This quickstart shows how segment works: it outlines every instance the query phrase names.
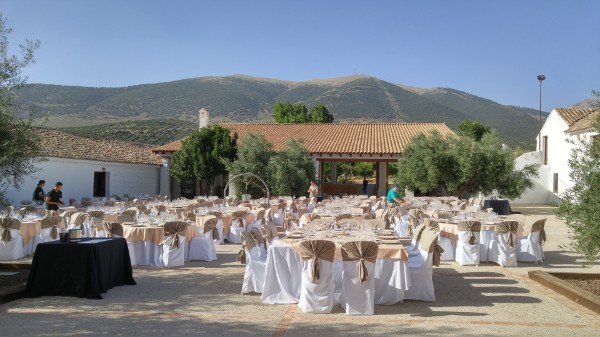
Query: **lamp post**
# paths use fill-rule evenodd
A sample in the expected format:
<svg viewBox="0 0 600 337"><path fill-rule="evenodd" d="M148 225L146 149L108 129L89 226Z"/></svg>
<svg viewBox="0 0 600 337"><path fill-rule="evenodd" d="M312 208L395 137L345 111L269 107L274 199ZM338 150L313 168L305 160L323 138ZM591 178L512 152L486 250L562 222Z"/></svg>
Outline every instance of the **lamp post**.
<svg viewBox="0 0 600 337"><path fill-rule="evenodd" d="M539 98L539 124L538 145L538 149L541 153L542 149L541 137L542 121L542 81L546 79L544 75L538 75L537 78L539 82L540 87Z"/></svg>

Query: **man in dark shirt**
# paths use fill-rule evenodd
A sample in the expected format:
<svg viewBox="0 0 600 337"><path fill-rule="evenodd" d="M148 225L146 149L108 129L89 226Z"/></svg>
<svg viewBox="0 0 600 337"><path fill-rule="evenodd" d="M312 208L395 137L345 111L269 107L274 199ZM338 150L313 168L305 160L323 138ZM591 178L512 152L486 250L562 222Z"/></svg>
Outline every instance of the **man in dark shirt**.
<svg viewBox="0 0 600 337"><path fill-rule="evenodd" d="M44 200L44 194L43 187L45 186L45 182L44 180L40 180L34 191L32 200L38 205L39 205L43 204Z"/></svg>
<svg viewBox="0 0 600 337"><path fill-rule="evenodd" d="M61 201L62 196L62 188L63 184L61 182L57 182L54 189L49 192L46 196L46 201L47 209L50 210L54 210L56 211L60 208L58 207L65 204Z"/></svg>

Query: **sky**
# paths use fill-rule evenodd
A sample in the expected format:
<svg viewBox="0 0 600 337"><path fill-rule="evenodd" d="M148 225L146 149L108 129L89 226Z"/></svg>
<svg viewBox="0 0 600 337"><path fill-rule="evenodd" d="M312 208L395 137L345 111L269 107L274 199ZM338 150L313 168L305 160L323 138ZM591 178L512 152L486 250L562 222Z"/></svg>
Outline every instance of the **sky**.
<svg viewBox="0 0 600 337"><path fill-rule="evenodd" d="M592 89L600 90L600 35L597 24L600 18L600 0L476 0L438 1L276 0L161 1L147 0L0 0L0 11L14 31L9 36L12 53L18 53L17 45L27 38L41 40L41 48L35 53L36 63L25 70L30 83L38 83L103 87L115 87L171 81L188 78L239 74L293 81L338 77L359 74L369 75L393 83L425 88L449 87L505 104L539 109L540 86L536 76L543 73L547 78L542 84L542 110L549 111L556 107L565 107L590 97Z"/></svg>

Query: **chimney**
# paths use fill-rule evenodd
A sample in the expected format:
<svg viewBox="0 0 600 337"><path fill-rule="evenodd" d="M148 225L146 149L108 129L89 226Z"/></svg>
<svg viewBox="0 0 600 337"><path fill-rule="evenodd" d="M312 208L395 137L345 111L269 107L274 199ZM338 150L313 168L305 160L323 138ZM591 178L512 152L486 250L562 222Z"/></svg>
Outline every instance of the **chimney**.
<svg viewBox="0 0 600 337"><path fill-rule="evenodd" d="M209 112L205 108L201 108L203 109L199 110L199 129L200 129L204 127L208 127L209 123Z"/></svg>

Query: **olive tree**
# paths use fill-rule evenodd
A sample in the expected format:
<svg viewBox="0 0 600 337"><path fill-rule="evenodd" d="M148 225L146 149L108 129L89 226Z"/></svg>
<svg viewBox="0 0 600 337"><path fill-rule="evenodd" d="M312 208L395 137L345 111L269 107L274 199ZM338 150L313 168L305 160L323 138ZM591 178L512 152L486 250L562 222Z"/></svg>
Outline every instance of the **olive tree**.
<svg viewBox="0 0 600 337"><path fill-rule="evenodd" d="M519 171L515 169L513 152L504 148L496 132L492 131L484 134L479 142L469 136L452 136L444 138L437 131L427 135L420 135L413 139L398 162L398 171L397 182L402 186L423 191L431 190L439 186L443 187L445 191L459 196L480 192L486 194L497 192L500 196L512 199L518 197L533 185L532 177L537 176L538 165L528 165Z"/></svg>
<svg viewBox="0 0 600 337"><path fill-rule="evenodd" d="M231 135L229 130L218 125L205 127L193 132L188 138L183 141L181 149L173 154L169 170L169 174L181 181L196 179L200 180L205 193L209 194L213 194L214 179L219 175L226 173L226 161L233 160L236 155L237 134Z"/></svg>
<svg viewBox="0 0 600 337"><path fill-rule="evenodd" d="M6 204L5 191L10 187L19 188L25 177L37 171L36 162L42 161L40 139L32 122L31 113L27 120L20 120L16 118L17 111L23 107L18 91L27 85L27 77L23 75L23 69L35 62L33 53L41 46L39 41L26 40L24 44L20 45L20 56L9 54L9 47L8 36L13 30L6 26L6 19L0 13L0 204Z"/></svg>
<svg viewBox="0 0 600 337"><path fill-rule="evenodd" d="M311 158L310 154L304 145L302 140L289 139L286 143L288 148L285 151L274 154L271 158L269 162L270 177L269 181L273 194L282 196L285 195L300 196L305 194L310 184L310 181L314 179L315 175L315 168Z"/></svg>
<svg viewBox="0 0 600 337"><path fill-rule="evenodd" d="M577 146L573 150L568 161L571 171L569 176L574 184L561 195L562 200L556 211L557 216L565 221L568 228L571 241L570 247L577 253L582 255L589 261L595 261L600 255L600 203L598 202L600 194L600 142L579 138ZM600 133L600 114L594 123L594 130ZM594 92L599 98L600 95Z"/></svg>
<svg viewBox="0 0 600 337"><path fill-rule="evenodd" d="M272 145L267 141L263 135L257 134L247 134L242 137L238 146L237 153L237 157L234 161L227 163L227 168L231 176L246 173L251 173L259 177L265 182L269 181L269 162L273 154ZM236 195L240 199L242 194L249 194L254 198L262 196L266 196L266 192L262 183L252 176L244 176L239 179L234 180L230 183L235 187Z"/></svg>

